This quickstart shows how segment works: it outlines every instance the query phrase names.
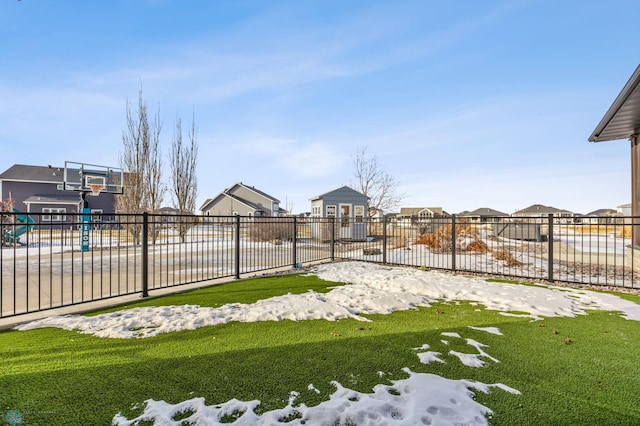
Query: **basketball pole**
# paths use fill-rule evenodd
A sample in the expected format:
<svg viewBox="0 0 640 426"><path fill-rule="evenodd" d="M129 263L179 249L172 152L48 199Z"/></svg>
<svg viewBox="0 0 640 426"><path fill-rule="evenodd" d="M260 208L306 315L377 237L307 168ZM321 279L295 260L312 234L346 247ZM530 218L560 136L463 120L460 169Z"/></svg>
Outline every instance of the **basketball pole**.
<svg viewBox="0 0 640 426"><path fill-rule="evenodd" d="M88 206L88 201L86 197L87 193L86 191L80 191L81 205L82 205L81 212L81 225L80 252L86 252L90 250L90 228L91 230L90 221L91 223L90 209Z"/></svg>

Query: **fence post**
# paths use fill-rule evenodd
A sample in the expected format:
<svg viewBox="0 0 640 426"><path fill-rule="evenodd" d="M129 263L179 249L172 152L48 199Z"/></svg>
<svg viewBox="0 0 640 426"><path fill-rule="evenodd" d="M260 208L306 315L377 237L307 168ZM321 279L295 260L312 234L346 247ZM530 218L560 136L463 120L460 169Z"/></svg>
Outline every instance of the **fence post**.
<svg viewBox="0 0 640 426"><path fill-rule="evenodd" d="M331 243L330 248L331 260L334 261L335 259L335 217L330 217L330 235Z"/></svg>
<svg viewBox="0 0 640 426"><path fill-rule="evenodd" d="M456 270L456 217L454 213L452 216L452 229L451 233L452 241L452 271L455 272Z"/></svg>
<svg viewBox="0 0 640 426"><path fill-rule="evenodd" d="M235 226L235 279L240 279L240 216L236 214L235 219L236 219Z"/></svg>
<svg viewBox="0 0 640 426"><path fill-rule="evenodd" d="M294 215L293 220L293 241L292 260L292 264L295 269L297 266L297 219Z"/></svg>
<svg viewBox="0 0 640 426"><path fill-rule="evenodd" d="M383 245L382 252L383 256L382 260L383 264L387 264L387 218L384 214L382 218L383 232Z"/></svg>
<svg viewBox="0 0 640 426"><path fill-rule="evenodd" d="M553 214L548 214L548 231L547 235L548 241L548 281L553 283L554 279L553 268L554 260L554 256L553 243L554 239L553 234L554 234L553 221Z"/></svg>
<svg viewBox="0 0 640 426"><path fill-rule="evenodd" d="M142 297L144 298L149 296L148 291L148 281L149 259L148 252L149 222L148 213L143 211L142 218Z"/></svg>

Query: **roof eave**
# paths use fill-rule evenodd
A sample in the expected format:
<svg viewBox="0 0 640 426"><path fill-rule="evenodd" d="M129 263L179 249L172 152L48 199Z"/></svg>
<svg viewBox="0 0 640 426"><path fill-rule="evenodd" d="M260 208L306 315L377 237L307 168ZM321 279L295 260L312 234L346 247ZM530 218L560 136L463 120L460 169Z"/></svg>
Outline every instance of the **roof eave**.
<svg viewBox="0 0 640 426"><path fill-rule="evenodd" d="M592 133L588 140L591 142L600 142L624 139L630 137L633 133L627 135L604 138L600 138L601 135L633 93L640 83L640 64L625 85Z"/></svg>

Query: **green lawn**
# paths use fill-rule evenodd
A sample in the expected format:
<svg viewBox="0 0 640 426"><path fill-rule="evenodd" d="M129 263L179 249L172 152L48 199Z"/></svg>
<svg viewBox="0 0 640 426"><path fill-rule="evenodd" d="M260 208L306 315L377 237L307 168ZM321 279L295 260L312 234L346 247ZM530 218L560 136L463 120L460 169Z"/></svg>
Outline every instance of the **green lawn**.
<svg viewBox="0 0 640 426"><path fill-rule="evenodd" d="M236 323L166 334L144 339L105 339L57 329L0 332L0 422L6 422L6 413L18 409L24 425L107 425L119 411L129 419L142 412L146 398L176 403L199 396L206 398L208 405L233 399L262 401L261 409L266 411L285 406L292 390L300 392L299 401L311 405L318 404L334 391L331 380L361 392L370 392L373 385L407 377L401 370L405 366L416 372L428 372L452 379L469 379L487 383L503 383L523 393L517 396L495 388L488 394L476 392L477 401L493 410L492 425L640 425L640 375L636 374L640 351L640 322L623 319L616 313L598 311L574 318L550 318L538 323L525 318L503 316L467 303L453 303L384 315L368 316L373 322L365 323L354 320L323 321ZM232 302L250 303L276 295L305 292L310 289L321 292L337 285L311 276L290 275L253 279L141 302L134 306L151 305L196 304L215 307ZM451 350L474 352L462 339L449 339L445 346L441 332L455 332L488 345L485 351L501 362L474 369L443 355L447 363L421 364L414 349L428 342L431 350L446 354ZM467 326L498 327L504 336L471 329ZM311 383L322 393L307 390ZM624 296L639 302L638 296Z"/></svg>

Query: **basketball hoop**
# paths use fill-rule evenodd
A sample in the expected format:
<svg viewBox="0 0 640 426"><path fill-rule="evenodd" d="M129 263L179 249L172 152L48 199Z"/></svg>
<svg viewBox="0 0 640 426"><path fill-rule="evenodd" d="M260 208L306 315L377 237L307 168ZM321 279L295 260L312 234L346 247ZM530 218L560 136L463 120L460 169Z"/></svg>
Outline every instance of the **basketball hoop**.
<svg viewBox="0 0 640 426"><path fill-rule="evenodd" d="M88 185L91 190L91 195L94 196L98 196L103 189L105 189L106 185L102 184L90 184Z"/></svg>

